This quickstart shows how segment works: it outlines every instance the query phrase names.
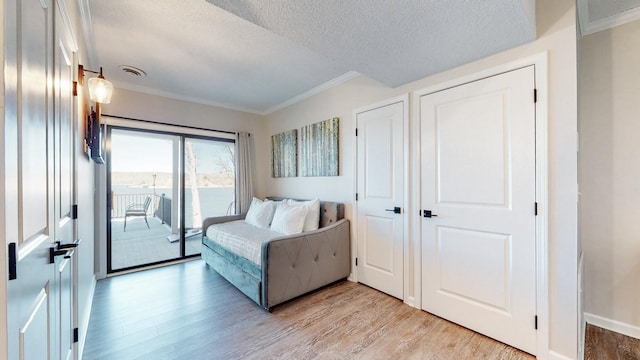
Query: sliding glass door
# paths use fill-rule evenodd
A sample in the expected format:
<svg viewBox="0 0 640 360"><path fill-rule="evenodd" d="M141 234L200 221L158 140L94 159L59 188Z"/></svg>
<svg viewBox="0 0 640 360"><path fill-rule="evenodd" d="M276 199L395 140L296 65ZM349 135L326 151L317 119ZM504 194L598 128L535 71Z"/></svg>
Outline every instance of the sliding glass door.
<svg viewBox="0 0 640 360"><path fill-rule="evenodd" d="M200 138L185 138L185 210L186 245L186 255L200 254L200 247L202 220L208 217L226 215L235 213L235 200L234 142L216 141Z"/></svg>
<svg viewBox="0 0 640 360"><path fill-rule="evenodd" d="M199 255L202 230L202 220L210 216L219 216L234 212L234 141L228 139L188 136L180 134L115 127L110 127L108 132L110 145L107 161L107 187L109 203L108 246L108 272L115 272Z"/></svg>

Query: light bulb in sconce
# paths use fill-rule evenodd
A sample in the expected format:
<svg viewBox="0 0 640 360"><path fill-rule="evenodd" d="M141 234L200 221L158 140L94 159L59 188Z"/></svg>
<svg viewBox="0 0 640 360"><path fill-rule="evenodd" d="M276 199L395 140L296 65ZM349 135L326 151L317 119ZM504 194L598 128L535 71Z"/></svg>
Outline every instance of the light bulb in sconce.
<svg viewBox="0 0 640 360"><path fill-rule="evenodd" d="M89 79L87 85L88 85L89 95L90 100L98 103L105 104L110 104L113 91L113 86L111 82L105 79L102 73L102 66L99 73L91 70L86 69L80 64L78 70L79 70L78 77L79 82L82 86L83 81L81 80L84 76L84 72L89 72L99 74L98 77L93 77ZM74 91L74 96L76 93Z"/></svg>
<svg viewBox="0 0 640 360"><path fill-rule="evenodd" d="M103 78L95 77L89 79L88 82L89 92L90 96L90 100L100 103L105 104L110 104L111 98L113 91L113 87L112 83Z"/></svg>

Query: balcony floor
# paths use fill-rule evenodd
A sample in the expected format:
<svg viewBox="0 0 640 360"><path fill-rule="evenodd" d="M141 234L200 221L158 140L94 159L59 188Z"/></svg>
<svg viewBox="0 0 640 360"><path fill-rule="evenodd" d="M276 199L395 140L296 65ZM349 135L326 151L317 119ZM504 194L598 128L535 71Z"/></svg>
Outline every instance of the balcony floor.
<svg viewBox="0 0 640 360"><path fill-rule="evenodd" d="M127 230L124 232L124 219L112 219L112 232L111 253L112 269L115 270L167 260L175 259L180 256L179 241L170 242L168 238L171 234L171 229L165 224L161 224L160 218L152 217L148 217L150 229L147 227L143 218L127 218ZM201 234L199 233L186 238L186 255L199 254L201 245Z"/></svg>

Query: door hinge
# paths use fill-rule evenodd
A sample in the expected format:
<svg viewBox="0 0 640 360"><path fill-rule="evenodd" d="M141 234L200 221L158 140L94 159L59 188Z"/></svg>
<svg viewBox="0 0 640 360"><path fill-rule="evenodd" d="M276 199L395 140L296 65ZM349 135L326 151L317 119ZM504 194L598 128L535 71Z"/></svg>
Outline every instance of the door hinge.
<svg viewBox="0 0 640 360"><path fill-rule="evenodd" d="M538 209L538 204L536 201L534 204L534 215L537 216L539 212Z"/></svg>
<svg viewBox="0 0 640 360"><path fill-rule="evenodd" d="M355 132L355 136L358 136L358 130L356 127Z"/></svg>
<svg viewBox="0 0 640 360"><path fill-rule="evenodd" d="M357 192L355 195L355 200L358 201L359 197Z"/></svg>
<svg viewBox="0 0 640 360"><path fill-rule="evenodd" d="M75 204L72 206L71 213L71 218L73 219L77 219L78 217L78 206L79 205Z"/></svg>
<svg viewBox="0 0 640 360"><path fill-rule="evenodd" d="M17 260L16 243L9 243L8 248L8 266L9 280L15 280L17 277Z"/></svg>
<svg viewBox="0 0 640 360"><path fill-rule="evenodd" d="M77 96L78 94L77 88L78 84L78 82L77 81L73 81L72 91L73 96Z"/></svg>
<svg viewBox="0 0 640 360"><path fill-rule="evenodd" d="M537 314L534 318L534 325L536 331L538 328L538 317Z"/></svg>
<svg viewBox="0 0 640 360"><path fill-rule="evenodd" d="M538 99L537 94L537 89L534 89L534 103L537 103L537 97Z"/></svg>
<svg viewBox="0 0 640 360"><path fill-rule="evenodd" d="M358 259L356 256L355 261L355 266L358 266Z"/></svg>
<svg viewBox="0 0 640 360"><path fill-rule="evenodd" d="M79 331L77 327L73 329L73 343L77 343L79 340Z"/></svg>

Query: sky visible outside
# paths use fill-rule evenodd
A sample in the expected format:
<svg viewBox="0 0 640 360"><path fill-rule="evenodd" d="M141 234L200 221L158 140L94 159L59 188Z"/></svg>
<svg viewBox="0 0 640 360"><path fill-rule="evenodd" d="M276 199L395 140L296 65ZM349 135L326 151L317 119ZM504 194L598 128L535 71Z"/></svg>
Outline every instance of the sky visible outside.
<svg viewBox="0 0 640 360"><path fill-rule="evenodd" d="M148 133L138 133L114 129L111 138L111 172L145 172L168 173L173 172L173 140L179 138L174 136ZM198 173L203 174L219 173L225 171L224 166L232 168L232 160L227 149L229 146L233 151L233 143L219 142L196 139L186 139L193 143L193 150L196 157L196 168Z"/></svg>

